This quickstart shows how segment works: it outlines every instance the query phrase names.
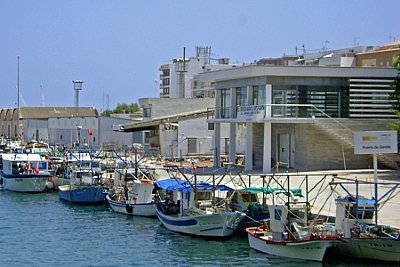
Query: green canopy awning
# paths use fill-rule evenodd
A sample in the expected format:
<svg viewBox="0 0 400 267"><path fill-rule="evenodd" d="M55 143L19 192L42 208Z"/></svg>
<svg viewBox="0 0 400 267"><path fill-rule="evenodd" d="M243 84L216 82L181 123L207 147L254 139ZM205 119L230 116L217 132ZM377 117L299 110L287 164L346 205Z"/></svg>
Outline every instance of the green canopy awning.
<svg viewBox="0 0 400 267"><path fill-rule="evenodd" d="M246 188L238 190L239 192L243 192L254 193L254 194L259 193L271 194L272 193L282 193L286 195L287 195L287 190L285 189L279 188L261 187L248 187L250 188ZM294 188L289 190L295 195L293 196L303 197L302 193L300 188Z"/></svg>

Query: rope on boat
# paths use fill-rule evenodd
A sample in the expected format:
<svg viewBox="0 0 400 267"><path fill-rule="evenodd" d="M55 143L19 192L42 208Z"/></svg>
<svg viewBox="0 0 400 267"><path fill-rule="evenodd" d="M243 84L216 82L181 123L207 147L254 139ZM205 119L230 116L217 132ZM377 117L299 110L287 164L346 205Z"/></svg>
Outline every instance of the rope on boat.
<svg viewBox="0 0 400 267"><path fill-rule="evenodd" d="M271 219L267 219L260 221L261 220L256 220L248 215L246 213L245 216L246 217L252 221L261 225L264 225L265 223L265 221L269 221Z"/></svg>

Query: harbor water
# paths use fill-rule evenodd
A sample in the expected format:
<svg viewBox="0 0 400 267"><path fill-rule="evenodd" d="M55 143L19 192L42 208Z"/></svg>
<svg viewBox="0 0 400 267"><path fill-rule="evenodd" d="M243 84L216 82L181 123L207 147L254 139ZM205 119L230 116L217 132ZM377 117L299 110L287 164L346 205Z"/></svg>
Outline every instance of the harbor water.
<svg viewBox="0 0 400 267"><path fill-rule="evenodd" d="M78 206L65 203L59 200L57 193L28 194L5 191L0 191L0 266L165 266L314 266L391 266L387 264L363 262L334 258L322 263L289 259L271 256L253 250L249 247L246 234L239 234L226 241L208 241L203 239L178 234L165 229L156 218L131 217L113 212L106 205L96 206Z"/></svg>

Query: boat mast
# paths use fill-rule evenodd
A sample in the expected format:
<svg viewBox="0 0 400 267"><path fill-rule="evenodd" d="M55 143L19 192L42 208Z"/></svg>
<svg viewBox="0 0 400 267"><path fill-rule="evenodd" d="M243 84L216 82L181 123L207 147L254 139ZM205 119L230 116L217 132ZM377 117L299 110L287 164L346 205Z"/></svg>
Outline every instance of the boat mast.
<svg viewBox="0 0 400 267"><path fill-rule="evenodd" d="M17 57L17 134L18 140L20 137L20 103L20 90L19 73L19 54Z"/></svg>

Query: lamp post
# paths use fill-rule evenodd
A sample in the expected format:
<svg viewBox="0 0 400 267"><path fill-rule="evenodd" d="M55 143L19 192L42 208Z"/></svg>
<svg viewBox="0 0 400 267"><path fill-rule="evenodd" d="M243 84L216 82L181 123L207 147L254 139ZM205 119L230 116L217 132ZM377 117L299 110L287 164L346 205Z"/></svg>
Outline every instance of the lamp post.
<svg viewBox="0 0 400 267"><path fill-rule="evenodd" d="M201 154L201 149L202 141L199 141L199 157Z"/></svg>
<svg viewBox="0 0 400 267"><path fill-rule="evenodd" d="M83 81L81 80L75 80L71 81L73 82L75 94L75 109L76 115L78 115L79 103L79 93L82 89L82 87Z"/></svg>
<svg viewBox="0 0 400 267"><path fill-rule="evenodd" d="M77 128L77 137L78 147L80 147L80 135L82 127L83 126L78 125L76 126Z"/></svg>

